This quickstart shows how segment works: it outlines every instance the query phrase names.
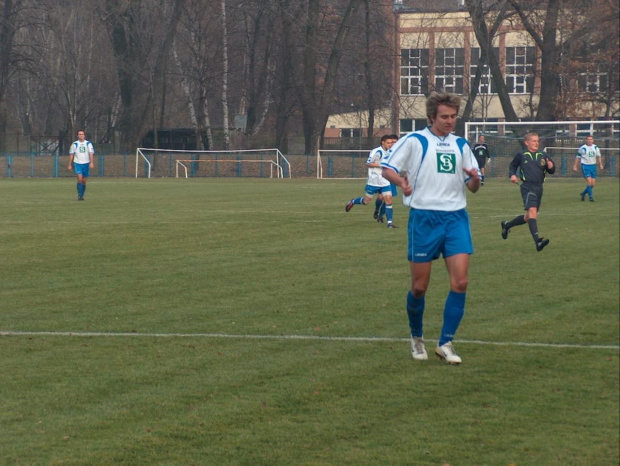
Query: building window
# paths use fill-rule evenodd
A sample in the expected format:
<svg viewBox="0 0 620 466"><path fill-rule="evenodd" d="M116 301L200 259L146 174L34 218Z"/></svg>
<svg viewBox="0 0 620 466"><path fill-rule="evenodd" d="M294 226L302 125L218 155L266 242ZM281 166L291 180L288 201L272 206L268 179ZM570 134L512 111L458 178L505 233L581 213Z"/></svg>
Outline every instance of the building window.
<svg viewBox="0 0 620 466"><path fill-rule="evenodd" d="M428 93L429 89L428 77L429 73L429 49L401 49L401 95L424 95Z"/></svg>
<svg viewBox="0 0 620 466"><path fill-rule="evenodd" d="M400 119L400 133L401 135L405 133L407 133L413 131L413 120L411 119Z"/></svg>
<svg viewBox="0 0 620 466"><path fill-rule="evenodd" d="M506 85L509 93L516 94L528 94L533 93L534 87L534 75L536 58L535 47L506 47Z"/></svg>
<svg viewBox="0 0 620 466"><path fill-rule="evenodd" d="M492 75L488 64L484 64L481 68L481 77L478 88L478 94L496 94L495 86L493 82ZM473 89L475 75L478 67L478 63L481 55L481 48L471 48L470 59L470 89ZM497 59L499 56L499 48L493 48L493 53Z"/></svg>
<svg viewBox="0 0 620 466"><path fill-rule="evenodd" d="M436 49L435 54L435 88L439 91L445 91L459 94L463 94L464 58L464 48L447 48L445 49Z"/></svg>
<svg viewBox="0 0 620 466"><path fill-rule="evenodd" d="M604 64L591 65L586 72L579 75L578 81L580 90L589 93L600 93L608 91L608 75Z"/></svg>
<svg viewBox="0 0 620 466"><path fill-rule="evenodd" d="M361 129L359 128L345 128L341 129L341 137L344 138L360 138L361 136Z"/></svg>

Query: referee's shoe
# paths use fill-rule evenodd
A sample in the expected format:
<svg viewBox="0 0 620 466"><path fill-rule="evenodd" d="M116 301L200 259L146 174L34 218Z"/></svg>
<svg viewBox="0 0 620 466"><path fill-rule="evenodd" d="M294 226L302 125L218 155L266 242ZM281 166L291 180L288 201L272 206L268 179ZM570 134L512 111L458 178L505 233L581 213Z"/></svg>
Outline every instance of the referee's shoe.
<svg viewBox="0 0 620 466"><path fill-rule="evenodd" d="M550 240L541 237L536 243L536 248L539 252L543 249L549 244Z"/></svg>

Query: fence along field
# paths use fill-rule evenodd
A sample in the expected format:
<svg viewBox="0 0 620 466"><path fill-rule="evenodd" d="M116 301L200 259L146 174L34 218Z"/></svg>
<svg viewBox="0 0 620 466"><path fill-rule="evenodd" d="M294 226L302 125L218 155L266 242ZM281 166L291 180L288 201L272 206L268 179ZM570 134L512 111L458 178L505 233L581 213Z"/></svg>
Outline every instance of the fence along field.
<svg viewBox="0 0 620 466"><path fill-rule="evenodd" d="M286 155L291 167L283 168L286 178L290 172L293 178L313 178L317 177L328 178L365 178L367 169L365 165L369 151L360 151L334 152L325 149L321 154L321 167L317 171L317 155ZM23 155L0 155L0 177L11 178L50 178L75 176L72 171L67 170L68 157ZM210 177L269 178L272 171L264 164L225 162L219 163L215 162L195 164L189 163L189 177ZM95 168L91 173L91 177L135 177L135 154L113 155L96 155ZM570 148L565 150L554 148L548 152L557 164L558 168L555 176L573 178L581 177L581 173L573 173L574 151ZM513 159L510 155L497 153L495 148L486 168L486 178L507 176L509 163ZM177 168L176 161L181 156L163 155L152 165L152 177L176 177ZM599 177L617 177L619 153L615 150L604 150L603 155L605 169L599 172ZM138 176L144 178L148 172L148 164L141 160L138 165ZM182 171L180 177L186 177ZM244 156L250 159L254 156Z"/></svg>

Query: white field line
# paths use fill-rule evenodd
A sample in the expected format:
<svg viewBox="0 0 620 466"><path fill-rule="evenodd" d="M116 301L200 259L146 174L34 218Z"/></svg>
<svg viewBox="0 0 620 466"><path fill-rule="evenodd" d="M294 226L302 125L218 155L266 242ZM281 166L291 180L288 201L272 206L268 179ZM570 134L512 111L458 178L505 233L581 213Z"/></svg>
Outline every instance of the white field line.
<svg viewBox="0 0 620 466"><path fill-rule="evenodd" d="M60 331L56 332L48 331L6 331L0 330L0 336L45 336L68 337L115 337L119 338L130 337L155 338L212 338L235 339L257 339L280 340L308 340L331 341L374 342L408 342L410 338L374 337L358 337L302 335L272 335L205 333L149 333L127 332L76 332ZM563 348L620 350L620 345L563 344L527 342L499 342L475 340L456 340L458 344L529 347L538 348ZM437 340L425 340L431 342Z"/></svg>

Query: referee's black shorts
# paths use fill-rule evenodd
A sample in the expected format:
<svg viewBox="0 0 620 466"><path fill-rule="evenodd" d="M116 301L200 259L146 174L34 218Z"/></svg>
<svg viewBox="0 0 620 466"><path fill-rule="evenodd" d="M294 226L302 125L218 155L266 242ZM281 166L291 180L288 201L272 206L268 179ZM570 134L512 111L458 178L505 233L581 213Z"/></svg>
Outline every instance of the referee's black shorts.
<svg viewBox="0 0 620 466"><path fill-rule="evenodd" d="M530 209L530 208L534 207L539 210L541 203L543 193L543 189L542 185L532 185L527 183L523 183L520 187L522 197L525 211Z"/></svg>

